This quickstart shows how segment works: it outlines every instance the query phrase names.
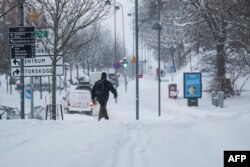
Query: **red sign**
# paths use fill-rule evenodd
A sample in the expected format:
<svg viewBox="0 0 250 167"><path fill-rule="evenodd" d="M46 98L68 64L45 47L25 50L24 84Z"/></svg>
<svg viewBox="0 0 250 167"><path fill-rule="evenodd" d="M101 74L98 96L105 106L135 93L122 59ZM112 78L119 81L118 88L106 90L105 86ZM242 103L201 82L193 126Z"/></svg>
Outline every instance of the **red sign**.
<svg viewBox="0 0 250 167"><path fill-rule="evenodd" d="M143 78L143 74L138 74L138 78Z"/></svg>

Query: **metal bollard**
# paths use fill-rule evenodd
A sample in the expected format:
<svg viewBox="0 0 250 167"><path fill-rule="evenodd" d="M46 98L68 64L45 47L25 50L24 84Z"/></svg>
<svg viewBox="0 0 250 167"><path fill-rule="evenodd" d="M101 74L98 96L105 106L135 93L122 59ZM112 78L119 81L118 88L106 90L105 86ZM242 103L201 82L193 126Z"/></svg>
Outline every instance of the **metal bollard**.
<svg viewBox="0 0 250 167"><path fill-rule="evenodd" d="M215 102L215 98L213 97L216 97L216 92L214 91L212 91L212 105L216 106L214 105L217 103Z"/></svg>
<svg viewBox="0 0 250 167"><path fill-rule="evenodd" d="M214 106L218 107L219 103L218 100L218 96L214 96L216 97L213 97L214 102Z"/></svg>
<svg viewBox="0 0 250 167"><path fill-rule="evenodd" d="M219 91L218 93L218 97L219 103L220 108L223 108L224 102L224 92L223 91Z"/></svg>

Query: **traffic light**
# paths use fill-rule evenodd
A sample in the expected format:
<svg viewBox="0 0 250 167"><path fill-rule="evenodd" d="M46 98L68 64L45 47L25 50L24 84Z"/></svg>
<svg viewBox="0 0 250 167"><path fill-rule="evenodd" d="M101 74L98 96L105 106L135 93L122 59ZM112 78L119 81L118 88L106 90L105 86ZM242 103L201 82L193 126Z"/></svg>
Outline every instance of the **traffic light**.
<svg viewBox="0 0 250 167"><path fill-rule="evenodd" d="M122 66L123 68L127 68L128 66L128 62L126 58L124 58L122 62Z"/></svg>

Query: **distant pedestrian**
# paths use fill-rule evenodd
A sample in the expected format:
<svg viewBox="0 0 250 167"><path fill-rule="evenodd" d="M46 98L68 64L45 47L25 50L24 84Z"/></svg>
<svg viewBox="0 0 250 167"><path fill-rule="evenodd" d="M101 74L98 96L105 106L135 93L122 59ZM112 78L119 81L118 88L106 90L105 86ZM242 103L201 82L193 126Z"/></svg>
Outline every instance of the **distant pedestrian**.
<svg viewBox="0 0 250 167"><path fill-rule="evenodd" d="M117 92L115 88L113 86L107 79L107 75L104 71L101 75L101 79L96 82L93 87L91 91L91 97L93 102L95 103L95 100L96 98L100 105L99 116L98 120L99 122L101 118L109 119L106 108L109 97L109 91L113 92L114 98L117 98Z"/></svg>
<svg viewBox="0 0 250 167"><path fill-rule="evenodd" d="M160 72L160 76L163 77L164 77L164 72L161 68Z"/></svg>
<svg viewBox="0 0 250 167"><path fill-rule="evenodd" d="M156 81L160 75L160 71L158 67L156 70L156 79L155 77Z"/></svg>

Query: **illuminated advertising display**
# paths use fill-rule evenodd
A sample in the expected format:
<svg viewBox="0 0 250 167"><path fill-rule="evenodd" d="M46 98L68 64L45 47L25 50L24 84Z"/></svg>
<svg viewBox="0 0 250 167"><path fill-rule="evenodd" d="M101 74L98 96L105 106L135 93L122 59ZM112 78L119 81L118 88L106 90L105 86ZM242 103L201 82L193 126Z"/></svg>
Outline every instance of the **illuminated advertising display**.
<svg viewBox="0 0 250 167"><path fill-rule="evenodd" d="M201 73L197 72L198 73L193 73L189 72L191 73L184 73L184 98L201 98L202 96L202 77Z"/></svg>

